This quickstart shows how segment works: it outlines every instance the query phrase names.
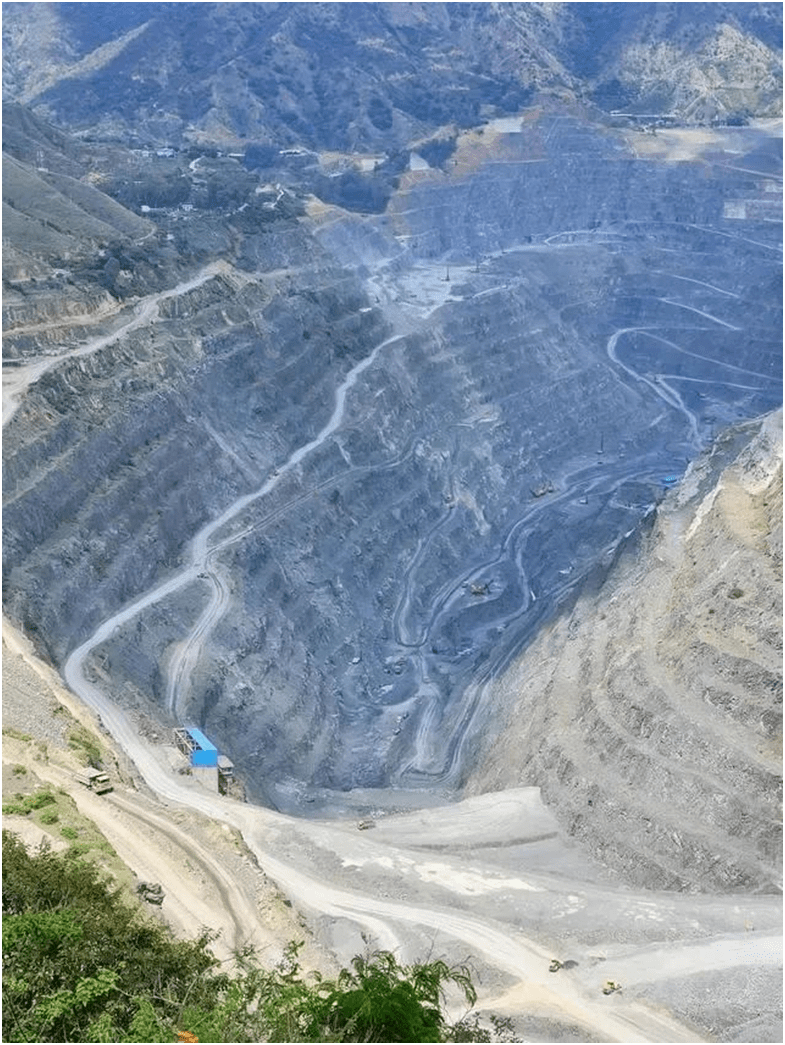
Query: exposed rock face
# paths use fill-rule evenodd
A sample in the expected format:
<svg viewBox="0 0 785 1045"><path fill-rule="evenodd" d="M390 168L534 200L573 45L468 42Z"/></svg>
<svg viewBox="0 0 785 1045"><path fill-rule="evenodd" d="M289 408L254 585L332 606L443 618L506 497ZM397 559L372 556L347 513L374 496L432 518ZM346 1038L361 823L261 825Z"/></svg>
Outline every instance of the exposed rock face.
<svg viewBox="0 0 785 1045"><path fill-rule="evenodd" d="M780 807L781 722L782 416L778 414L730 430L693 464L681 485L660 507L655 526L640 552L621 561L598 591L583 593L571 613L546 630L485 695L502 728L487 733L468 786L471 793L521 784L539 784L549 807L578 839L634 882L654 888L743 891L778 889L781 857Z"/></svg>
<svg viewBox="0 0 785 1045"><path fill-rule="evenodd" d="M277 279L244 280L242 274L212 277L188 292L157 301L149 322L116 338L106 334L106 348L62 364L40 379L12 421L5 447L7 561L29 568L39 579L27 591L37 605L25 608L12 596L9 608L45 638L49 654L58 658L112 606L119 605L162 570L175 564L184 538L231 500L313 427L311 396L319 396L321 381L331 380L336 354L361 350L380 320L372 313L356 314L364 299L341 279L327 263L313 267L310 287L304 276L282 310L277 302ZM299 392L279 361L281 348L312 325L314 335L297 351L311 356L306 388ZM292 261L305 246L296 231L279 239L279 256ZM80 592L95 585L103 592L85 617ZM347 343L337 350L331 340L344 334ZM28 588L20 572L10 586ZM236 430L227 434L225 417Z"/></svg>

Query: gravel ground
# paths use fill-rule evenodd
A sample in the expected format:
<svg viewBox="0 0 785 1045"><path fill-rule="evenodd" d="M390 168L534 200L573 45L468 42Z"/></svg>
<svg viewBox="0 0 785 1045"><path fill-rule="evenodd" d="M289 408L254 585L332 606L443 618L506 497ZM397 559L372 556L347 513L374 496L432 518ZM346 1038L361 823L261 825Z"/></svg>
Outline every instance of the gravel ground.
<svg viewBox="0 0 785 1045"><path fill-rule="evenodd" d="M660 1004L666 999L668 1009L698 1026L711 1030L715 1040L729 1042L783 1042L783 1028L781 1008L782 988L782 968L770 967L738 967L728 970L694 974L687 978L660 981L635 990L635 996ZM750 1013L758 1014L750 1020Z"/></svg>
<svg viewBox="0 0 785 1045"><path fill-rule="evenodd" d="M73 721L44 680L30 668L26 662L11 654L4 640L3 642L4 681L3 688L3 727L29 734L33 739L64 748L68 747L68 730L73 727Z"/></svg>

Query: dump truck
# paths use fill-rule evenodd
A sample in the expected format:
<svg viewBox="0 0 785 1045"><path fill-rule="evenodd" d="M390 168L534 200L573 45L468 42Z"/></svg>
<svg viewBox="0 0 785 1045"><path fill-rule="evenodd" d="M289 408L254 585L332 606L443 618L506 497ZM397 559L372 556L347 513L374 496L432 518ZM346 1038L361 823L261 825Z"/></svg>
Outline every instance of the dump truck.
<svg viewBox="0 0 785 1045"><path fill-rule="evenodd" d="M113 787L107 773L94 768L89 767L76 772L76 780L93 791L99 794L112 791Z"/></svg>

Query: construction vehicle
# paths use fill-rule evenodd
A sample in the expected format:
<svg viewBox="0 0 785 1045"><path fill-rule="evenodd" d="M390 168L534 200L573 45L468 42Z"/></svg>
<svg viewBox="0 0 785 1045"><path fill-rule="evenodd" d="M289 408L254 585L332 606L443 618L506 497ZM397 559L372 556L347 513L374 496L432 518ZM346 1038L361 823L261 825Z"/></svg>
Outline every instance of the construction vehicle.
<svg viewBox="0 0 785 1045"><path fill-rule="evenodd" d="M532 496L535 498L539 498L546 495L546 494L554 492L555 488L553 482L549 480L546 480L536 487L530 488Z"/></svg>
<svg viewBox="0 0 785 1045"><path fill-rule="evenodd" d="M563 961L556 959L552 959L549 966L549 972L554 973L562 969L569 970L577 967L579 963L577 961L570 959Z"/></svg>
<svg viewBox="0 0 785 1045"><path fill-rule="evenodd" d="M112 791L113 787L108 774L100 770L90 767L79 770L76 774L76 780L94 792L100 794Z"/></svg>

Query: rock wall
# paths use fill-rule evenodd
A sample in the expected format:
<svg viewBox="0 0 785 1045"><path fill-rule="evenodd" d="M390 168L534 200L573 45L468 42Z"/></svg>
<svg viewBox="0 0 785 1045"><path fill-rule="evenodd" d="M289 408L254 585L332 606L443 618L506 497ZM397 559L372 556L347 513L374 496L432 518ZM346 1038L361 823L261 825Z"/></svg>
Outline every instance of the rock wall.
<svg viewBox="0 0 785 1045"><path fill-rule="evenodd" d="M540 785L547 804L570 833L637 884L653 888L742 891L777 891L781 854L781 544L782 449L780 413L728 431L692 465L680 488L661 505L654 530L639 554L619 564L599 591L582 595L569 615L544 631L520 659L487 690L486 701L499 725L483 738L476 768L468 775L469 794L523 784Z"/></svg>

